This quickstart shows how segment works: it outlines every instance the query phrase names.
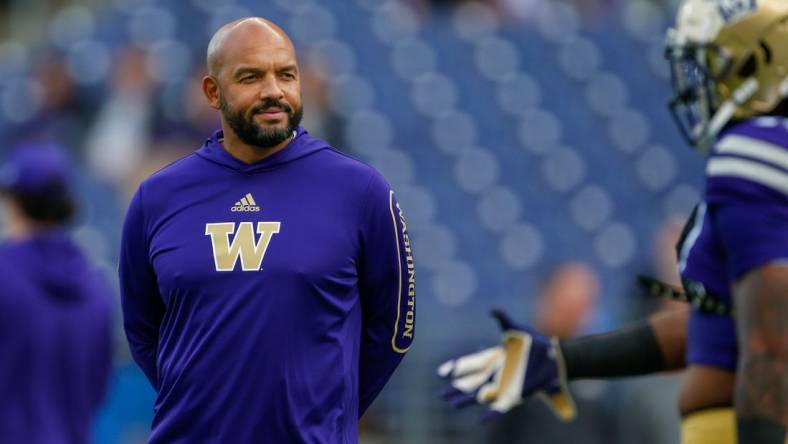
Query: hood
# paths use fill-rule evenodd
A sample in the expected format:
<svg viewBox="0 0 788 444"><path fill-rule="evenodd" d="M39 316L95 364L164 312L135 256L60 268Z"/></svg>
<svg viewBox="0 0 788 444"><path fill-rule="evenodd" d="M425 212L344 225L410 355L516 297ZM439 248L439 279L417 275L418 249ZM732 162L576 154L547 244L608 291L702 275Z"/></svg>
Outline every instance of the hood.
<svg viewBox="0 0 788 444"><path fill-rule="evenodd" d="M213 134L196 153L207 160L240 172L251 173L272 169L314 153L321 150L331 148L324 141L311 137L306 130L299 126L296 130L296 135L286 147L275 153L257 162L248 164L234 157L224 148L220 142L223 137L223 130L217 130Z"/></svg>
<svg viewBox="0 0 788 444"><path fill-rule="evenodd" d="M33 284L41 289L48 297L60 301L75 301L83 298L84 284L87 280L90 267L81 251L71 240L65 232L57 230L37 234L27 239L11 243L4 249L7 256L19 269L20 274L26 275Z"/></svg>

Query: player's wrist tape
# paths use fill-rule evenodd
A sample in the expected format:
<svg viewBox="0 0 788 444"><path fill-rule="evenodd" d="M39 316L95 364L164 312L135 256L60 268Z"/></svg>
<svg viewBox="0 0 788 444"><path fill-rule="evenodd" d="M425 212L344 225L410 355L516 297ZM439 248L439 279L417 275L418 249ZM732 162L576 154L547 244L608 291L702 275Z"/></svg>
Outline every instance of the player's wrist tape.
<svg viewBox="0 0 788 444"><path fill-rule="evenodd" d="M646 321L642 321L616 332L565 340L560 342L568 379L621 377L641 375L666 370L667 366L663 355L650 324Z"/></svg>

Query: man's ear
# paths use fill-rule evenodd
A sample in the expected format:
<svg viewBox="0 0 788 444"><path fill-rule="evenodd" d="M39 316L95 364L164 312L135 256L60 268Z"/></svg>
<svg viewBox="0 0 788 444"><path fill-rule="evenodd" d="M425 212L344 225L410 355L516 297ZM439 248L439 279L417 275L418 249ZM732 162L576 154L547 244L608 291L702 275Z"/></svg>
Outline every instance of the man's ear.
<svg viewBox="0 0 788 444"><path fill-rule="evenodd" d="M210 106L215 109L220 109L220 94L218 81L215 77L208 75L203 78L202 85L202 89L207 99Z"/></svg>

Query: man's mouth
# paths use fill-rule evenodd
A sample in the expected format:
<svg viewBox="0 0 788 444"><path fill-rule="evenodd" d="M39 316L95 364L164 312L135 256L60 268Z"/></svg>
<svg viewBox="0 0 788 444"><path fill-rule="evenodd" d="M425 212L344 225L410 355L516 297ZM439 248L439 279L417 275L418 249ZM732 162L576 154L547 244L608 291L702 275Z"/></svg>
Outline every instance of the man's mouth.
<svg viewBox="0 0 788 444"><path fill-rule="evenodd" d="M283 108L279 107L269 107L255 112L255 115L261 115L264 119L269 120L276 120L284 118L288 115Z"/></svg>

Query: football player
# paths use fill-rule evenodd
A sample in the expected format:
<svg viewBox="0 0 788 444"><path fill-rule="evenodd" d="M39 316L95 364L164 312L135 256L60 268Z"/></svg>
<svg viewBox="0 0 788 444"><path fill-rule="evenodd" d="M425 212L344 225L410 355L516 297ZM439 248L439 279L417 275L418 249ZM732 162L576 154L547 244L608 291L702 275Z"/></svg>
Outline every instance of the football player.
<svg viewBox="0 0 788 444"><path fill-rule="evenodd" d="M695 209L678 247L680 267L686 298L693 302L692 309L657 314L644 322L610 333L560 342L514 322L501 312L495 313L505 333L502 345L444 363L438 373L451 379L451 388L444 395L456 407L476 403L488 405L488 415L498 415L518 404L525 395L541 394L564 420L574 416L574 407L565 381L578 378L602 378L643 374L687 367L679 402L682 419L682 442L686 444L716 443L783 444L788 420L788 150L788 47L788 2L781 0L683 0L675 26L667 35L666 54L671 66L675 96L669 105L682 133L691 145L708 156L704 200Z"/></svg>

